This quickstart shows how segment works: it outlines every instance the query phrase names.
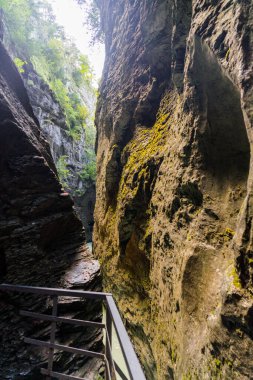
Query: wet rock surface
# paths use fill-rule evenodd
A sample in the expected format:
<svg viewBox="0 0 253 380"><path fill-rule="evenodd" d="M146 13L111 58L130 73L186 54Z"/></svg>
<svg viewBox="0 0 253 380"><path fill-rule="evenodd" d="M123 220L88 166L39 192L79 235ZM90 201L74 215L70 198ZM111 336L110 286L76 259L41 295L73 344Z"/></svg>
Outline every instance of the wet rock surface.
<svg viewBox="0 0 253 380"><path fill-rule="evenodd" d="M51 155L49 146L35 116L22 80L18 72L2 44L0 43L0 172L1 176L0 209L0 246L1 282L16 284L89 290L99 290L101 286L98 263L94 260L86 246L84 230L73 208L73 202L69 195L63 191L57 178L55 166ZM49 325L21 319L18 313L20 309L36 311L50 312L52 305L49 299L24 295L0 293L1 308L0 319L0 379L40 379L39 368L45 365L47 356L45 351L28 347L23 341L24 336L47 340L49 336ZM102 350L101 332L88 329L73 328L66 325L57 329L57 342L97 350ZM101 365L99 361L60 353L55 354L56 365L55 369L82 376L92 380ZM101 306L96 303L69 299L60 301L59 314L64 316L97 320L101 319Z"/></svg>
<svg viewBox="0 0 253 380"><path fill-rule="evenodd" d="M253 376L251 357L253 353L252 324L252 175L250 146L252 141L252 16L252 1L169 1L110 1L101 1L101 13L106 42L106 60L96 117L98 132L97 152L98 172L95 218L94 252L101 259L105 289L113 292L139 355L148 379L247 379Z"/></svg>

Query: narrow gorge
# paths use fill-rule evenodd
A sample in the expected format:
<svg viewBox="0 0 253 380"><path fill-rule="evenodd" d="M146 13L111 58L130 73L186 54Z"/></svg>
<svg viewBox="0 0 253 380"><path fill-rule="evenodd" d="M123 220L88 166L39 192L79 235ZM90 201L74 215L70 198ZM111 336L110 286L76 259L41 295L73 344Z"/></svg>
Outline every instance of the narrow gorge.
<svg viewBox="0 0 253 380"><path fill-rule="evenodd" d="M0 276L3 283L108 292L113 295L147 380L245 380L253 378L253 186L252 182L253 62L253 0L75 0L81 5L80 12L87 12L94 39L105 43L105 63L98 92L93 87L92 71L88 58L79 51L55 21L51 6L56 0L16 0L12 2L0 0L1 15L0 24L0 168L1 177L0 216ZM50 332L49 323L39 322L29 323L20 317L19 310L27 308L35 312L51 313L54 307L49 299L0 292L0 380L44 380L38 369L47 364L47 350L30 348L24 342L24 335L46 340ZM82 358L59 350L54 354L55 370L87 380L109 379L105 366L98 358ZM108 328L104 336L99 329L57 326L56 335L58 343L101 353L108 351ZM105 323L99 302L61 297L59 303L60 315L71 318ZM141 380L118 372L114 379ZM71 0L61 0L61 7L69 6L69 18ZM96 139L96 180L94 145ZM92 253L86 244L92 241ZM91 116L96 106L95 122Z"/></svg>
<svg viewBox="0 0 253 380"><path fill-rule="evenodd" d="M39 57L35 56L31 56L31 52L22 52L8 27L8 18L3 11L0 16L0 34L3 44L16 64L20 72L26 88L33 111L39 122L40 127L49 143L52 156L58 172L59 178L66 191L68 191L73 199L78 214L85 228L87 241L91 242L94 221L93 214L95 203L95 179L93 173L87 172L87 168L93 164L94 154L95 130L92 119L95 108L96 99L95 90L89 82L83 83L80 88L70 88L74 96L79 96L86 109L81 111L85 113L84 118L87 125L85 130L81 128L77 129L69 127L69 110L69 104L66 104L66 96L65 89L61 87L57 88L61 83L56 80L56 84L50 86L48 75L44 73L45 69L39 61ZM61 45L57 46L58 40L46 37L46 41L49 45L48 50L51 54L48 59L55 61L62 58L60 54ZM77 48L74 45L69 48L73 50L74 61L83 60L82 56L79 57ZM88 62L84 61L83 65L86 70L90 70ZM70 63L66 62L66 66L63 70L69 70ZM81 107L78 103L74 107ZM47 2L44 5L46 11ZM49 9L49 15L53 12ZM80 76L79 72L74 74ZM86 74L91 75L91 71ZM73 83L69 84L73 87Z"/></svg>

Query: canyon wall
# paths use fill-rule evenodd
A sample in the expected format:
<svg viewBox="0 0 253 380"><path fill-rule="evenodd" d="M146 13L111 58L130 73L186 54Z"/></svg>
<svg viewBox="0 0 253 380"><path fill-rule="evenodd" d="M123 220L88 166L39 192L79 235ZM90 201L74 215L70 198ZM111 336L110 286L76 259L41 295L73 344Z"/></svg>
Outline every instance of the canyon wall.
<svg viewBox="0 0 253 380"><path fill-rule="evenodd" d="M68 172L62 179L65 190L69 192L74 202L78 214L85 228L87 241L92 241L92 231L94 222L93 218L93 214L95 203L95 187L94 180L90 179L83 179L81 175L82 170L88 165L90 159L86 151L87 145L86 134L84 130L80 131L80 139L74 139L69 133L64 112L50 87L36 71L31 63L26 62L26 58L24 55L24 64L21 75L24 82L33 111L39 122L39 126L43 132L45 137L49 144L51 153L56 167L61 166ZM3 12L0 8L0 38L8 52L13 59L20 55L17 51L17 47L12 41L6 20ZM94 112L96 99L91 89L82 92L82 99L89 111L91 116ZM88 128L91 128L92 120L87 120Z"/></svg>
<svg viewBox="0 0 253 380"><path fill-rule="evenodd" d="M252 198L253 190L251 157L253 102L253 43L252 39L253 9L252 1L216 0L173 1L169 0L103 0L99 3L106 47L106 60L96 115L97 133L97 200L95 210L94 249L101 262L105 290L113 292L146 374L148 380L183 379L250 379L253 375L252 359L253 351L253 301Z"/></svg>
<svg viewBox="0 0 253 380"><path fill-rule="evenodd" d="M85 228L87 241L92 241L93 214L95 203L95 185L93 179L81 179L80 172L89 164L89 158L86 151L87 144L85 130L81 131L79 139L74 139L69 135L64 113L61 107L50 88L36 72L31 64L26 64L22 76L34 113L38 119L40 127L49 143L53 159L57 167L61 161L68 172L63 181L65 190L69 192L74 202L78 214ZM86 98L85 104L88 104L90 114L94 113L95 103L95 99L93 95L89 94L85 94Z"/></svg>
<svg viewBox="0 0 253 380"><path fill-rule="evenodd" d="M12 284L94 290L100 290L100 279L98 262L92 258L86 246L84 229L73 208L73 202L69 195L64 192L58 180L55 166L48 143L45 139L29 101L29 98L20 75L0 41L0 172L1 176L0 209L0 280ZM23 341L23 336L34 337L44 340L48 339L50 327L48 323L32 323L28 320L20 319L19 311L23 309L41 312L50 312L52 307L51 300L26 295L8 294L1 292L0 297L1 312L0 317L0 379L40 379L39 368L47 363L47 352L38 348L28 347ZM55 370L77 375L93 380L94 374L101 366L101 362L58 352L55 356ZM57 327L57 339L59 343L98 350L102 349L101 335L99 331L74 327L73 329ZM96 303L73 299L60 299L59 304L59 313L64 316L98 320L101 315L101 307Z"/></svg>

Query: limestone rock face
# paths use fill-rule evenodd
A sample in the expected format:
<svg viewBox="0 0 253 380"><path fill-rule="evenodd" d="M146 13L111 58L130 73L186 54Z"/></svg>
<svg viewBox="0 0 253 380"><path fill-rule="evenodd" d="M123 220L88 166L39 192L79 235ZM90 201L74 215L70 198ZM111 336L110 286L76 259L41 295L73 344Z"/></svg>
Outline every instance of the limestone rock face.
<svg viewBox="0 0 253 380"><path fill-rule="evenodd" d="M250 146L252 142L253 96L252 43L253 1L213 0L204 1L162 0L149 1L119 0L105 0L100 3L102 21L106 43L106 61L96 116L98 132L97 149L97 162L98 170L94 241L96 254L101 260L105 289L113 291L149 380L174 379L247 379L253 376L252 360L253 350L253 308L252 193L253 189Z"/></svg>
<svg viewBox="0 0 253 380"><path fill-rule="evenodd" d="M86 152L86 140L85 131L81 132L80 139L76 140L69 136L64 114L58 102L49 87L37 73L33 68L31 64L25 66L24 72L22 75L34 113L39 121L40 127L49 143L54 162L57 164L61 157L65 157L65 159L69 173L65 181L65 187L70 193L73 200L78 214L85 228L87 240L91 241L92 237L93 217L93 213L95 202L95 189L94 182L90 180L85 181L78 175L88 163L89 159ZM87 97L86 105L88 103L90 111L94 110L95 104L95 99Z"/></svg>
<svg viewBox="0 0 253 380"><path fill-rule="evenodd" d="M73 208L73 202L68 194L63 192L56 175L56 169L51 155L49 146L42 133L29 101L22 79L2 44L0 43L0 171L1 178L0 207L0 272L1 282L37 286L74 288L96 290L100 288L99 266L86 248L84 230ZM30 348L23 342L23 336L37 337L43 340L48 339L49 324L32 323L19 317L20 309L49 312L52 306L50 300L21 295L5 294L1 292L0 297L1 308L0 319L1 338L0 343L0 379L41 379L38 369L46 362L47 354L38 349ZM70 345L91 347L95 350L101 348L101 333L87 330L66 328L57 330L57 341ZM57 368L68 373L83 375L90 380L101 364L96 361L81 360L59 353L55 359ZM60 300L59 312L64 315L96 319L100 317L100 307L96 303L92 304L73 300Z"/></svg>

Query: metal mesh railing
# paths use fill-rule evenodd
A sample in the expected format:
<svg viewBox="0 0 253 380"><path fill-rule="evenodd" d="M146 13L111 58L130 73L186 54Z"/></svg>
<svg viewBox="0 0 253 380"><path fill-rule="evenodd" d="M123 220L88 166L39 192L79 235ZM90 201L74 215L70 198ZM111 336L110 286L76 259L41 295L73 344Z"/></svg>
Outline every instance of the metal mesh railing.
<svg viewBox="0 0 253 380"><path fill-rule="evenodd" d="M18 285L2 284L0 287L0 291L26 293L52 297L53 302L52 313L51 315L37 313L24 310L19 311L21 316L39 320L46 321L51 323L49 342L44 341L27 337L23 338L26 343L48 349L48 359L47 368L41 368L41 373L47 376L46 379L56 378L62 380L86 380L82 378L53 371L54 361L54 353L58 350L88 357L97 358L103 360L105 365L105 380L146 380L138 359L120 316L112 295L108 293L61 289L25 286ZM103 329L105 334L105 352L103 353L62 345L56 343L56 329L57 323L71 324L72 325ZM105 323L60 317L58 314L58 299L62 297L68 297L100 300L104 303L106 312ZM128 374L126 375L115 360L113 356L112 343L112 332L113 326L116 333L125 362Z"/></svg>

